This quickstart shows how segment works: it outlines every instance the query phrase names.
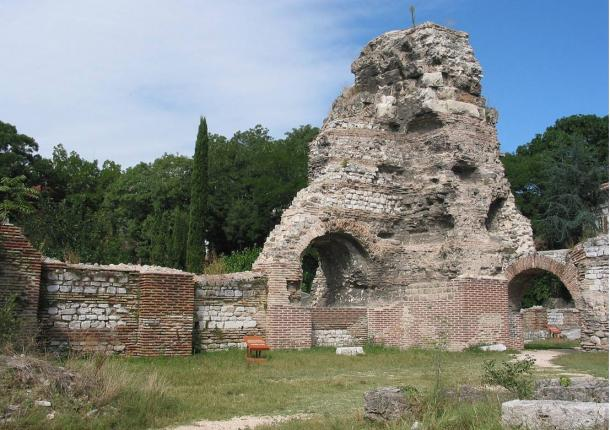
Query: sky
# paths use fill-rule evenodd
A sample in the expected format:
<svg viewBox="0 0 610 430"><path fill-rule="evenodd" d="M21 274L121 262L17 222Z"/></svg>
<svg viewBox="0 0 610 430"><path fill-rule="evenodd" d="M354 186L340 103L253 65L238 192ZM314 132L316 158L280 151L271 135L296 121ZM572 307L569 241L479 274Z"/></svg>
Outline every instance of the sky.
<svg viewBox="0 0 610 430"><path fill-rule="evenodd" d="M431 21L470 33L472 47L484 70L483 95L500 113L498 132L502 151L510 153L562 117L574 114L608 115L608 2L604 0L405 0L167 0L163 1L123 0L0 0L0 120L15 125L19 132L34 137L46 157L58 143L90 160L113 160L126 167L170 153L192 155L200 114L207 117L210 132L231 136L236 131L263 124L276 139L303 123L320 126L341 90L354 82L349 67L367 42L383 32L411 26L409 4L416 6L416 22Z"/></svg>

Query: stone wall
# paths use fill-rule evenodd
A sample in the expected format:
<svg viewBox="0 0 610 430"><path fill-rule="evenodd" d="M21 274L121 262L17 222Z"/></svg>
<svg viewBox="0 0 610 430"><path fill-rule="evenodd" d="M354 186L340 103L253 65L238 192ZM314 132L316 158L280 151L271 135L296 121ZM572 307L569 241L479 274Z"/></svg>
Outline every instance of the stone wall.
<svg viewBox="0 0 610 430"><path fill-rule="evenodd" d="M43 344L48 350L61 351L123 353L130 355L150 356L157 355L190 355L192 350L193 305L194 296L192 275L171 269L155 269L145 266L128 265L108 266L82 264L70 264L48 259L43 262L39 317Z"/></svg>
<svg viewBox="0 0 610 430"><path fill-rule="evenodd" d="M344 346L362 346L367 341L368 335L368 321L366 308L313 308L311 316L312 326L313 346L331 346L335 347Z"/></svg>
<svg viewBox="0 0 610 430"><path fill-rule="evenodd" d="M43 263L40 311L40 323L42 334L42 340L47 349L54 351L101 352L115 352L133 354L136 348L139 311L139 272L135 271L112 270L81 267L58 262L48 262Z"/></svg>
<svg viewBox="0 0 610 430"><path fill-rule="evenodd" d="M242 339L244 335L254 335L265 336L267 283L265 278L251 272L223 275L204 275L195 277L195 335L196 343L195 348L201 350L217 350L244 346Z"/></svg>
<svg viewBox="0 0 610 430"><path fill-rule="evenodd" d="M562 331L562 337L571 340L575 340L580 339L581 335L580 322L580 311L574 308L558 309L550 309L540 306L536 306L525 309L521 309L520 313L522 318L523 336L526 343L529 341L549 338L550 336L547 326L550 325L557 327Z"/></svg>
<svg viewBox="0 0 610 430"><path fill-rule="evenodd" d="M608 261L609 251L607 234L603 234L580 243L571 250L570 257L578 269L579 291L582 301L577 308L581 311L580 316L582 323L582 331L581 346L586 349L595 350L608 350L608 270Z"/></svg>

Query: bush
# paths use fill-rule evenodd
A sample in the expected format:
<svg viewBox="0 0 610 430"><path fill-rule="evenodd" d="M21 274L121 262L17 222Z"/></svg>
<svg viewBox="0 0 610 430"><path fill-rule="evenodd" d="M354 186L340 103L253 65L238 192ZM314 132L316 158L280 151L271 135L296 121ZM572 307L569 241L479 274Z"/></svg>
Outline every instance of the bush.
<svg viewBox="0 0 610 430"><path fill-rule="evenodd" d="M20 324L17 315L18 300L17 295L11 293L0 307L0 346L4 347L4 346L13 344L17 339L20 328Z"/></svg>
<svg viewBox="0 0 610 430"><path fill-rule="evenodd" d="M220 274L242 272L251 270L253 264L262 250L260 247L253 247L251 248L246 248L242 250L233 252L227 256L222 256L215 258L204 267L203 274Z"/></svg>
<svg viewBox="0 0 610 430"><path fill-rule="evenodd" d="M520 360L504 361L499 364L494 360L489 360L484 362L484 370L483 383L502 386L514 394L520 399L526 399L530 398L533 392L533 377L532 373L535 359L527 355L525 359Z"/></svg>
<svg viewBox="0 0 610 430"><path fill-rule="evenodd" d="M246 248L242 250L233 252L229 255L224 258L226 268L228 273L240 272L247 271L251 270L254 263L257 258L262 250L262 248L258 247L254 247L250 248Z"/></svg>

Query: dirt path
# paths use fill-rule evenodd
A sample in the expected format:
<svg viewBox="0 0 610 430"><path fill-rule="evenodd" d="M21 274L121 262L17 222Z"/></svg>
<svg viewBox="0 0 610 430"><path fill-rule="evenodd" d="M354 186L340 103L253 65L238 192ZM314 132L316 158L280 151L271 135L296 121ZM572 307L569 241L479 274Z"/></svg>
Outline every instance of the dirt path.
<svg viewBox="0 0 610 430"><path fill-rule="evenodd" d="M529 350L521 353L515 358L522 359L528 356L535 358L535 365L542 370L560 371L565 367L551 362L558 357L569 353L571 352L560 350ZM567 376L576 377L587 377L592 375L585 373L577 373L572 372L564 374Z"/></svg>
<svg viewBox="0 0 610 430"><path fill-rule="evenodd" d="M516 357L521 360L527 356L533 357L536 362L536 366L543 369L561 369L562 366L553 363L552 360L567 353L565 351L555 350L529 350L521 353Z"/></svg>
<svg viewBox="0 0 610 430"><path fill-rule="evenodd" d="M279 423L296 419L305 419L311 416L304 414L296 414L298 415L280 416L247 416L235 417L231 419L222 421L213 421L203 420L187 425L172 428L167 430L241 430L252 429L262 425L274 425Z"/></svg>

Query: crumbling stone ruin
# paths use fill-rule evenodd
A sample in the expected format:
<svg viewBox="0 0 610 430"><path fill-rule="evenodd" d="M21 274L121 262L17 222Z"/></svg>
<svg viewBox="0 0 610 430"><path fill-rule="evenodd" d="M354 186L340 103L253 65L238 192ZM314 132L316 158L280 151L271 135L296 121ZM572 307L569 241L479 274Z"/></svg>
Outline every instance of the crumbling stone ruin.
<svg viewBox="0 0 610 430"><path fill-rule="evenodd" d="M409 321L416 311L406 303L424 301L458 293L447 289L455 280L476 279L483 282L503 279L503 269L513 259L534 251L530 223L517 210L500 161L495 126L497 115L481 95L481 68L468 42L468 34L428 23L411 29L388 32L371 41L352 65L356 83L338 97L318 136L310 147L309 186L300 192L269 237L255 267L269 276L269 303L275 305L295 304L300 299L294 288L301 280L301 256L308 247L316 248L320 256L320 266L314 284L312 306L374 306L402 303L404 330L413 330L416 321ZM426 333L443 330L440 320ZM488 320L488 326L500 325L501 321ZM441 316L452 318L446 311Z"/></svg>
<svg viewBox="0 0 610 430"><path fill-rule="evenodd" d="M318 136L310 145L309 186L299 192L268 239L251 272L214 276L197 276L172 269L131 265L69 264L44 258L15 226L0 222L0 306L9 295L18 294L23 326L38 336L46 348L142 355L186 355L199 350L215 350L242 346L243 335L264 335L273 348L308 348L312 346L360 346L368 342L400 347L445 345L454 350L477 344L501 344L515 348L523 348L524 328L529 332L559 316L557 312L525 320L519 308L528 278L542 271L554 273L570 291L578 315L572 319L560 314L566 329L579 325L582 348L608 350L608 251L607 218L605 233L567 250L535 252L529 221L518 212L500 161L495 126L497 115L481 95L481 69L469 44L467 34L428 23L410 29L388 32L370 42L351 66L356 82L338 97ZM301 292L301 257L309 252L320 257L311 295Z"/></svg>

